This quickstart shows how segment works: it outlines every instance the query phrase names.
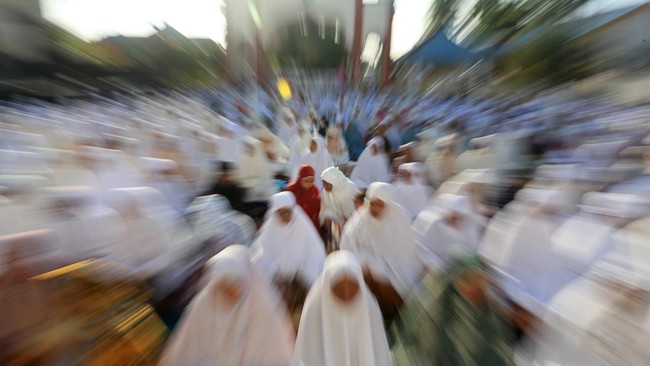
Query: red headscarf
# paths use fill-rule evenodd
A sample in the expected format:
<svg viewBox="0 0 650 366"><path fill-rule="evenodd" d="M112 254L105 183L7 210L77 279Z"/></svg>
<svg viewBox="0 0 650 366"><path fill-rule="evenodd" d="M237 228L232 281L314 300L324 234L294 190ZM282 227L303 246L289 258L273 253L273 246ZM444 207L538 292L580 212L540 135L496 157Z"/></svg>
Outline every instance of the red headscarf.
<svg viewBox="0 0 650 366"><path fill-rule="evenodd" d="M292 192L295 195L297 204L301 207L314 224L318 232L320 232L319 214L321 206L320 197L320 193L318 189L315 185L306 190L301 187L300 182L301 179L309 177L315 177L315 169L309 165L302 165L299 170L299 175L297 180L286 187L286 191Z"/></svg>

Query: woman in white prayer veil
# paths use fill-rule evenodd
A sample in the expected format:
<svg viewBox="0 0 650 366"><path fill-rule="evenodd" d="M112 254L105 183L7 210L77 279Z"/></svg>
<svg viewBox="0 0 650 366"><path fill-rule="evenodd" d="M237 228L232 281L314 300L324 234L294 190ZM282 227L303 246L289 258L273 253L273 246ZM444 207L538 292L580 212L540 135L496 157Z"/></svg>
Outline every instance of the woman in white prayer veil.
<svg viewBox="0 0 650 366"><path fill-rule="evenodd" d="M294 194L290 192L281 192L272 197L269 210L267 211L265 221L259 232L258 236L252 246L254 260L261 270L274 284L282 296L296 326L299 320L298 315L303 304L308 290L322 272L326 254L324 244L314 225L301 208L297 206Z"/></svg>
<svg viewBox="0 0 650 366"><path fill-rule="evenodd" d="M207 262L207 286L200 292L187 309L181 321L179 328L170 340L159 365L164 366L206 366L210 365L273 366L290 366L294 342L290 322L278 296L268 281L251 263L248 249L240 245L234 245L227 248Z"/></svg>
<svg viewBox="0 0 650 366"><path fill-rule="evenodd" d="M254 258L262 270L270 279L274 278L291 281L298 279L305 287L309 288L321 273L325 259L324 245L314 226L302 209L298 209L294 195L290 192L281 192L272 197L271 204L264 223L260 230L257 238L253 244Z"/></svg>
<svg viewBox="0 0 650 366"><path fill-rule="evenodd" d="M298 123L290 108L284 107L279 115L276 119L275 128L278 138L286 145L291 147L290 143L294 140L295 135L298 133Z"/></svg>
<svg viewBox="0 0 650 366"><path fill-rule="evenodd" d="M327 149L323 140L319 135L311 140L308 150L305 151L301 158L297 168L292 174L292 181L296 181L298 179L299 167L303 165L309 165L314 168L316 175L315 183L319 190L322 190L322 182L320 177L323 171L328 168L334 166L332 159Z"/></svg>
<svg viewBox="0 0 650 366"><path fill-rule="evenodd" d="M554 297L544 318L544 323L538 335L538 346L534 364L543 366L558 365L576 366L583 365L646 365L650 356L650 350L647 346L650 341L650 248L648 244L650 218L646 217L632 223L615 234L616 249L600 259L584 277L573 282L567 286Z"/></svg>
<svg viewBox="0 0 650 366"><path fill-rule="evenodd" d="M391 357L379 307L372 293L365 284L360 263L351 252L338 251L329 255L325 263L324 272L309 292L302 314L292 366L347 366L360 365L387 366L391 365Z"/></svg>
<svg viewBox="0 0 650 366"><path fill-rule="evenodd" d="M376 296L384 314L388 318L394 316L408 294L421 278L425 269L420 257L424 250L416 242L410 226L410 220L404 209L394 202L392 186L386 183L372 183L368 189L367 194L367 203L349 220L344 229L341 241L341 249L351 251L357 255L364 269L364 276L370 288Z"/></svg>
<svg viewBox="0 0 650 366"><path fill-rule="evenodd" d="M551 240L552 235L568 218L567 212L572 208L567 202L565 191L542 189L537 189L529 199L537 203L537 207L529 215L518 227L512 237L512 245L509 251L507 260L502 268L506 275L502 285L507 294L518 304L535 316L541 316L545 305L558 290L561 283L558 279L558 254L554 252Z"/></svg>
<svg viewBox="0 0 650 366"><path fill-rule="evenodd" d="M346 164L350 161L347 145L342 134L341 127L337 126L333 126L328 128L326 135L326 147L332 158L334 165L338 167Z"/></svg>
<svg viewBox="0 0 650 366"><path fill-rule="evenodd" d="M401 165L398 170L399 176L398 180L393 185L396 191L396 198L398 203L407 210L412 221L426 206L431 197L431 193L432 189L425 183L422 174L422 163L407 163Z"/></svg>
<svg viewBox="0 0 650 366"><path fill-rule="evenodd" d="M238 126L223 117L221 123L218 129L218 152L219 160L227 162L233 162L235 163L239 161L240 155L242 153L241 138Z"/></svg>
<svg viewBox="0 0 650 366"><path fill-rule="evenodd" d="M583 204L579 206L582 211L573 216L557 229L552 236L553 250L558 256L557 262L560 267L553 277L557 277L558 287L563 287L583 274L599 259L614 248L614 242L613 235L615 231L638 218L650 213L650 202L636 195L598 192L590 192L584 195Z"/></svg>
<svg viewBox="0 0 650 366"><path fill-rule="evenodd" d="M471 251L475 251L479 245L480 235L476 228L472 219L472 209L470 199L465 196L450 194L442 194L436 200L436 209L421 212L414 221L412 226L416 239L421 246L429 251L426 257L429 265L440 268L453 252L459 248Z"/></svg>
<svg viewBox="0 0 650 366"><path fill-rule="evenodd" d="M247 196L244 201L248 202L267 201L277 190L273 183L271 171L268 168L268 161L260 141L251 137L244 137L244 152L240 158L238 170L238 181L243 187L247 189Z"/></svg>
<svg viewBox="0 0 650 366"><path fill-rule="evenodd" d="M358 190L354 183L350 180L336 167L330 167L323 171L321 177L324 187L321 193L321 208L320 215L321 221L330 220L337 221L343 224L350 218L355 211L354 202L354 197Z"/></svg>
<svg viewBox="0 0 650 366"><path fill-rule="evenodd" d="M363 189L367 188L372 182L388 182L390 178L388 157L386 155L384 151L384 143L382 137L375 137L369 142L356 163L351 175L352 181L356 184L358 188Z"/></svg>
<svg viewBox="0 0 650 366"><path fill-rule="evenodd" d="M309 132L310 128L303 124L299 124L297 133L294 137L290 145L291 146L291 150L287 164L286 171L287 176L291 176L300 166L300 161L304 153L309 149L312 138L311 134Z"/></svg>

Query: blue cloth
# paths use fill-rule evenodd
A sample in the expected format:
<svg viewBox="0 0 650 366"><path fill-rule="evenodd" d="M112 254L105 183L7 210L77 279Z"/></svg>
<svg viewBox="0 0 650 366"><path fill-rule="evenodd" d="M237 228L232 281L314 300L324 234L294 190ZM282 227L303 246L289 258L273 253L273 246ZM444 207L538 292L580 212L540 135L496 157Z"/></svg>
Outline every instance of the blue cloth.
<svg viewBox="0 0 650 366"><path fill-rule="evenodd" d="M355 161L359 158L365 147L365 142L356 122L351 122L348 127L344 130L342 135L346 142L348 149L350 160Z"/></svg>

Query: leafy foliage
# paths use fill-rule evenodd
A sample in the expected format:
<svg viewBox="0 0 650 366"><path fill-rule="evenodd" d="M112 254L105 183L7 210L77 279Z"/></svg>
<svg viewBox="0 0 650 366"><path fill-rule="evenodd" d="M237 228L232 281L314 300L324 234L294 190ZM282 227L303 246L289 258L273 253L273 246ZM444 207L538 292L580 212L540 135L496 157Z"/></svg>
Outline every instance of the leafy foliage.
<svg viewBox="0 0 650 366"><path fill-rule="evenodd" d="M288 25L279 37L271 51L275 60L281 65L291 65L296 64L306 68L334 68L338 66L346 60L348 53L342 42L335 43L335 28L331 26L325 26L325 36L320 36L318 24L312 21L307 21L305 25L306 31L301 23L295 23Z"/></svg>

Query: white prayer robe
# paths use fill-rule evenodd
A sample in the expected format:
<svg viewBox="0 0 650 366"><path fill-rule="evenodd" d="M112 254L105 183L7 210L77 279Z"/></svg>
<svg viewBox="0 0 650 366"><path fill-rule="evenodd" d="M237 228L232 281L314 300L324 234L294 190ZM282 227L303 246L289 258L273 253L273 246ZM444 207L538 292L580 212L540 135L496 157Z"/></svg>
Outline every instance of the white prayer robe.
<svg viewBox="0 0 650 366"><path fill-rule="evenodd" d="M227 248L208 262L209 283L192 302L186 311L176 332L171 338L160 363L161 366L187 366L191 365L204 366L214 365L271 366L285 366L290 364L293 347L293 336L291 324L284 306L268 280L251 265L247 247L235 245ZM225 279L241 282L247 288L236 304L229 304L223 301L223 296L218 287L219 283Z"/></svg>
<svg viewBox="0 0 650 366"><path fill-rule="evenodd" d="M354 366L358 365L391 366L391 357L379 307L374 296L365 284L361 267L353 253L345 251L338 251L331 254L326 260L324 272L310 290L304 305L292 365L297 366ZM343 304L332 292L332 287L343 277L355 280L360 289L350 303Z"/></svg>

